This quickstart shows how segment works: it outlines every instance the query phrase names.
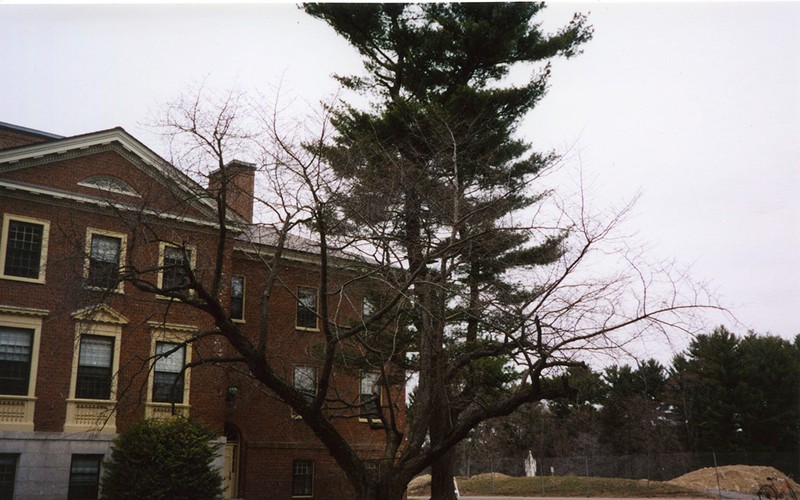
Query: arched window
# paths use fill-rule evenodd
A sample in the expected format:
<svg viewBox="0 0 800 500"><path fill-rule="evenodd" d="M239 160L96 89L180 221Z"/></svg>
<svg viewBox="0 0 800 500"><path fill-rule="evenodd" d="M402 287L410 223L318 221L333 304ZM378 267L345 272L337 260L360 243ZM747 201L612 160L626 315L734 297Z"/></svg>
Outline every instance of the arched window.
<svg viewBox="0 0 800 500"><path fill-rule="evenodd" d="M127 183L113 176L99 175L86 178L78 183L78 184L85 187L132 196L139 196L139 194Z"/></svg>

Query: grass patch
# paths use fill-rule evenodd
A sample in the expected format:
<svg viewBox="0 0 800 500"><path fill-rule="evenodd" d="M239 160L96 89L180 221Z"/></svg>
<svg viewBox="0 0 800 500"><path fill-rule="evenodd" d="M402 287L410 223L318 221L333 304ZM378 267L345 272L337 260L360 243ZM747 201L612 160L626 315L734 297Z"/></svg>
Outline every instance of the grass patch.
<svg viewBox="0 0 800 500"><path fill-rule="evenodd" d="M697 498L705 496L703 493L666 482L609 478L562 476L528 477L511 477L498 474L485 474L469 478L458 478L458 485L461 496L484 496L497 495L520 496L544 496L551 497L568 496L581 497L585 496L600 497L656 497ZM429 487L426 492L420 490L409 492L413 495L422 495L429 494Z"/></svg>

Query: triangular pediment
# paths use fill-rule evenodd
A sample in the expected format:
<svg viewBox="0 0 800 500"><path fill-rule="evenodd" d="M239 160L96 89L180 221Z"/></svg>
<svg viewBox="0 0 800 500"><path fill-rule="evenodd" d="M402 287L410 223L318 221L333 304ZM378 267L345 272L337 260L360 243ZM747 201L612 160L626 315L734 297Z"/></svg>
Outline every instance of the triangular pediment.
<svg viewBox="0 0 800 500"><path fill-rule="evenodd" d="M73 313L72 316L75 320L87 322L108 324L123 325L128 323L128 319L118 312L106 304L97 304L83 308Z"/></svg>
<svg viewBox="0 0 800 500"><path fill-rule="evenodd" d="M110 151L123 157L132 167L137 169L171 193L171 198L184 201L192 210L181 209L181 214L191 216L198 222L216 223L217 219L215 202L206 189L121 128L115 128L102 131L6 149L0 151L0 186L17 191L29 191L33 195L46 195L60 199L73 199L80 203L89 203L103 199L102 194L95 196L91 193L72 193L69 186L49 186L28 181L15 172L71 159ZM76 184L86 187L89 178L77 179ZM9 174L4 178L3 173Z"/></svg>

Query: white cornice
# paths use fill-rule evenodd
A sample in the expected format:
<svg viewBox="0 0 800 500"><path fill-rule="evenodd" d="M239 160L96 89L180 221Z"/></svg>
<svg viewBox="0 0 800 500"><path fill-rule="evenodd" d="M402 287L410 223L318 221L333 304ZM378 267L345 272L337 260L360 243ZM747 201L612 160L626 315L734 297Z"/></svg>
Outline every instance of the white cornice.
<svg viewBox="0 0 800 500"><path fill-rule="evenodd" d="M203 219L177 214L171 214L166 212L113 202L79 194L64 191L17 183L0 179L0 188L4 188L12 191L18 191L41 196L45 196L59 200L67 200L83 204L129 212L137 212L149 216L174 221L191 223L197 225L216 228L218 225L217 221L212 219Z"/></svg>
<svg viewBox="0 0 800 500"><path fill-rule="evenodd" d="M155 169L182 189L195 195L199 192L205 191L203 187L152 151L146 146L121 128L116 128L77 136L0 151L0 172L5 164L13 169L14 164L27 160L38 159L51 155L60 155L71 151L87 149L93 147L107 145L115 142L132 154L145 164ZM204 205L206 209L215 211L216 207L210 199L195 196L198 202Z"/></svg>

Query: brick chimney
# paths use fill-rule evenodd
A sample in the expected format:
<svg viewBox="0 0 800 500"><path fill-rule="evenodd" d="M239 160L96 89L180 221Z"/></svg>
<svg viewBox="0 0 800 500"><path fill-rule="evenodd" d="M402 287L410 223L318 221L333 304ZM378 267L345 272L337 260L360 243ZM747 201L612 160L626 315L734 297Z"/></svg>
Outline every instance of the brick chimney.
<svg viewBox="0 0 800 500"><path fill-rule="evenodd" d="M244 218L248 223L252 223L253 213L255 165L250 163L237 160L233 160L221 169L209 173L208 190L215 196L223 189L227 190L226 198L228 207Z"/></svg>

